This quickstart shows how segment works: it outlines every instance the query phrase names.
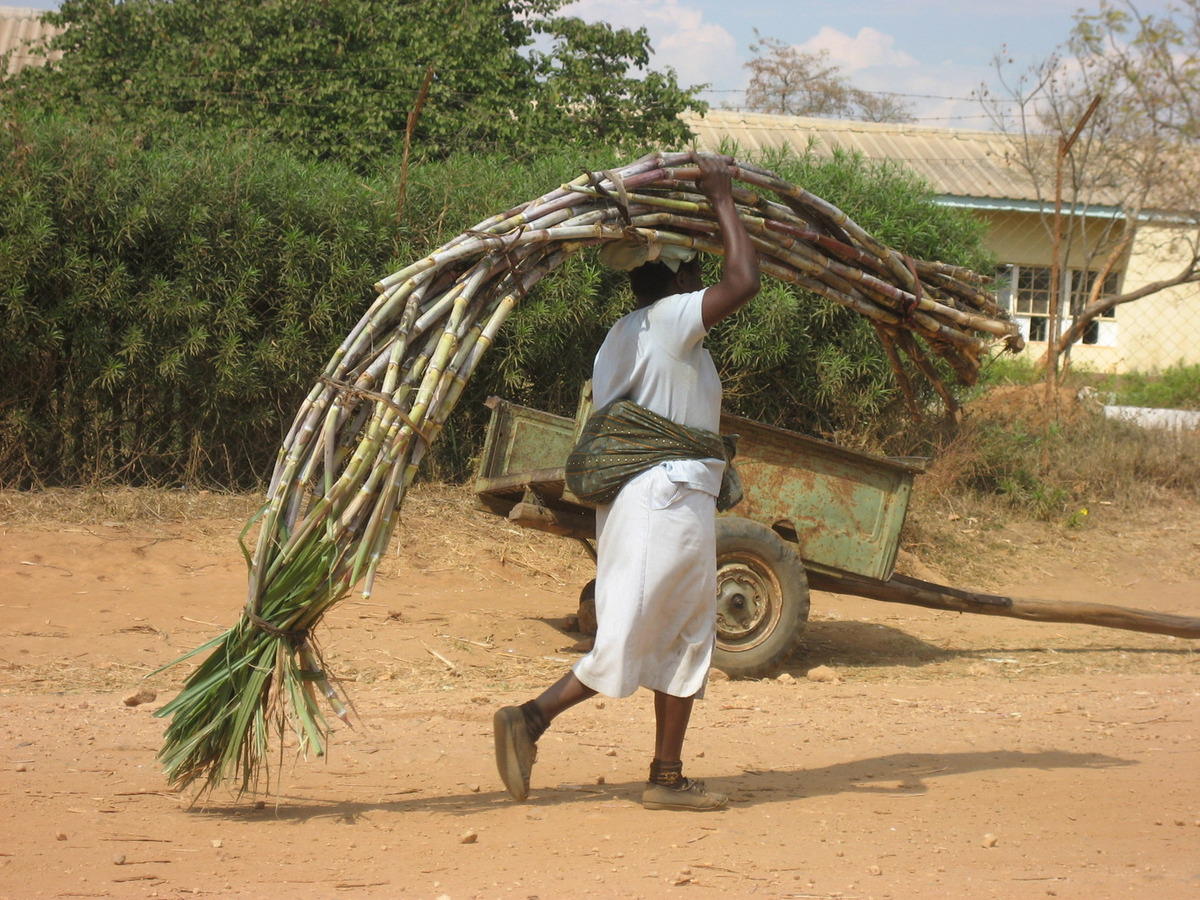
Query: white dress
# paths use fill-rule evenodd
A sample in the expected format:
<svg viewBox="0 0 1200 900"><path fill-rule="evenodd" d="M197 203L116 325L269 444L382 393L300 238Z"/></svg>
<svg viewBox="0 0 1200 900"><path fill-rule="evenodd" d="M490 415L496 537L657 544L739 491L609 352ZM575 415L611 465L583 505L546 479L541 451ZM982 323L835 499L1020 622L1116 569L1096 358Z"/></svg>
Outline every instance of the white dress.
<svg viewBox="0 0 1200 900"><path fill-rule="evenodd" d="M612 504L597 509L598 558L596 596L598 631L592 651L575 665L574 672L582 683L607 696L624 697L641 686L681 697L702 696L714 645L716 602L715 504L725 464L723 460L669 460L627 481ZM703 344L705 333L701 313L702 291L665 297L620 319L610 330L594 361L592 402L597 409L616 399L628 398L682 425L718 431L722 387L714 364Z"/></svg>

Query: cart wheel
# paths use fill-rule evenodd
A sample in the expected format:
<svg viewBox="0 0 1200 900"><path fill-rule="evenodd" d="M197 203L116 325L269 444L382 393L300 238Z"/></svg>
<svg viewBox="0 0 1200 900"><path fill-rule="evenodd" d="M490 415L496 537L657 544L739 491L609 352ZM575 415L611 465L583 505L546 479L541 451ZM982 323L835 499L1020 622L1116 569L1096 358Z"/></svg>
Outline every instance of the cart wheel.
<svg viewBox="0 0 1200 900"><path fill-rule="evenodd" d="M592 579L581 589L577 616L579 631L585 635L594 636L597 631L597 625L595 605L595 590L596 580Z"/></svg>
<svg viewBox="0 0 1200 900"><path fill-rule="evenodd" d="M809 609L809 592L803 563L794 549L768 527L749 519L728 516L717 518L717 609L716 644L712 664L732 677L754 677L771 673L786 661L799 645Z"/></svg>

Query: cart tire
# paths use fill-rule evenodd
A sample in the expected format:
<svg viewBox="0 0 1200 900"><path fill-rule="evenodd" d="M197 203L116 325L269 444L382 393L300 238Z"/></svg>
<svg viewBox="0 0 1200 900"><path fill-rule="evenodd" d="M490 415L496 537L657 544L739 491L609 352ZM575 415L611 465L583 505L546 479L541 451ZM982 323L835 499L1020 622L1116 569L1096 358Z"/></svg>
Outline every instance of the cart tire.
<svg viewBox="0 0 1200 900"><path fill-rule="evenodd" d="M755 521L735 516L717 518L716 527L717 570L717 611L716 644L712 664L734 678L756 677L774 673L792 655L800 644L810 605L807 580L803 564L797 552L771 529Z"/></svg>
<svg viewBox="0 0 1200 900"><path fill-rule="evenodd" d="M577 614L579 632L587 636L594 636L597 632L597 625L595 601L595 591L596 579L593 578L581 589Z"/></svg>

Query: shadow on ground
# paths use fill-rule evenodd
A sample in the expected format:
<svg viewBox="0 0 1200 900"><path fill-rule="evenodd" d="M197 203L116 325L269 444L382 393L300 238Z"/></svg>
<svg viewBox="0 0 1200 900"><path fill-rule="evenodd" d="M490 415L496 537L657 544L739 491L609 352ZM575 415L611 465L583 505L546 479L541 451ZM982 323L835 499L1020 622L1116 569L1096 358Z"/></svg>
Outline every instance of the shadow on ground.
<svg viewBox="0 0 1200 900"><path fill-rule="evenodd" d="M817 666L868 668L879 667L917 667L956 659L983 660L996 656L1010 657L1014 654L1042 654L1050 652L1067 657L1098 653L1188 656L1200 652L1200 647L1185 646L1139 647L1118 643L1119 635L1112 635L1113 644L1101 646L1073 647L1019 646L977 647L958 650L947 649L919 638L891 625L851 620L814 619L807 622L799 650L777 670L799 676ZM588 637L573 629L578 622L574 616L532 618L561 632L571 644L588 641ZM568 652L568 646L559 651Z"/></svg>
<svg viewBox="0 0 1200 900"><path fill-rule="evenodd" d="M964 654L937 646L894 627L877 623L839 620L812 620L807 625L800 649L782 670L795 674L819 665L890 666L916 666L953 659Z"/></svg>
<svg viewBox="0 0 1200 900"><path fill-rule="evenodd" d="M1031 752L1004 750L985 750L968 752L894 754L844 762L818 768L746 769L739 773L705 778L712 786L729 794L733 808L839 794L869 793L897 797L927 794L931 778L1007 769L1100 769L1132 765L1137 761L1099 754L1050 750ZM214 804L190 810L194 814L248 821L269 819L299 821L329 817L351 824L373 812L422 812L466 816L514 803L503 791L441 795L412 795L400 800L381 799L377 802L324 802L317 798L285 795L263 809L234 804ZM533 808L570 803L592 803L617 800L639 803L644 783L640 781L598 785L537 786L536 768L531 795L524 805Z"/></svg>

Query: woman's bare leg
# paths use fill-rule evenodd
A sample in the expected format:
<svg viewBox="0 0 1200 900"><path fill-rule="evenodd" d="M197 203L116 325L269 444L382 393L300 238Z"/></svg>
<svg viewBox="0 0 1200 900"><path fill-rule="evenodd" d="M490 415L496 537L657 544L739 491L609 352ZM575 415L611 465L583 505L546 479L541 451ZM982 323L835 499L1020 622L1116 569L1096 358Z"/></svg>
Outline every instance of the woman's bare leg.
<svg viewBox="0 0 1200 900"><path fill-rule="evenodd" d="M597 692L583 684L572 671L568 672L536 698L533 702L547 725L559 714L569 708L595 695Z"/></svg>
<svg viewBox="0 0 1200 900"><path fill-rule="evenodd" d="M707 789L703 782L683 777L681 753L695 697L683 698L655 691L656 730L655 757L651 763L648 782L642 798L643 806L648 809L708 811L723 809L727 803L727 796Z"/></svg>
<svg viewBox="0 0 1200 900"><path fill-rule="evenodd" d="M654 691L654 700L656 723L655 748L655 759L664 762L677 762L681 760L681 753L694 702L694 697L681 698L659 691Z"/></svg>

